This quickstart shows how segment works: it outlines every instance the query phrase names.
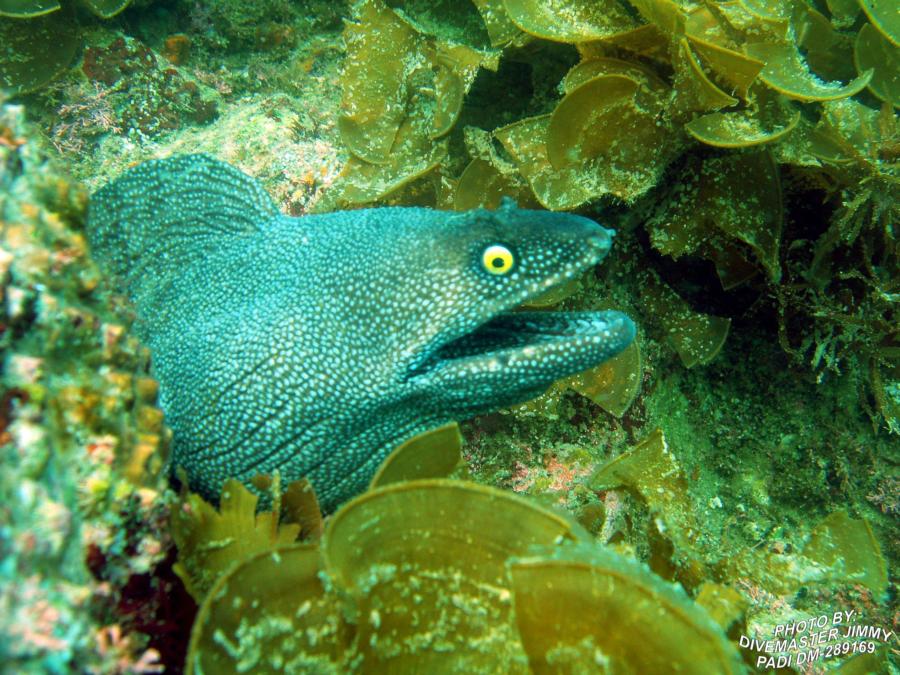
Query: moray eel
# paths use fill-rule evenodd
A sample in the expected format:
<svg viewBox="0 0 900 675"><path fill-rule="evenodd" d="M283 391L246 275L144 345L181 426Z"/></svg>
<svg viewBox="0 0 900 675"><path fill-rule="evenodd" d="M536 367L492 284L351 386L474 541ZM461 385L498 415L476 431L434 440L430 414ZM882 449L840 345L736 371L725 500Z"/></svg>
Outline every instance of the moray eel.
<svg viewBox="0 0 900 675"><path fill-rule="evenodd" d="M88 234L92 255L119 281L136 306L138 334L151 349L153 373L160 383L160 405L173 432L172 467L184 467L191 489L215 501L226 479L233 477L247 483L256 475L279 471L285 481L309 477L326 512L365 488L381 461L398 443L430 428L529 400L559 379L595 366L622 351L635 337L633 321L620 312L514 312L525 301L575 277L602 260L610 248L613 232L580 215L518 209L509 199L496 211L447 212L423 208L375 208L296 217L283 216L258 182L230 166L203 155L187 155L140 164L96 192L89 201Z"/></svg>

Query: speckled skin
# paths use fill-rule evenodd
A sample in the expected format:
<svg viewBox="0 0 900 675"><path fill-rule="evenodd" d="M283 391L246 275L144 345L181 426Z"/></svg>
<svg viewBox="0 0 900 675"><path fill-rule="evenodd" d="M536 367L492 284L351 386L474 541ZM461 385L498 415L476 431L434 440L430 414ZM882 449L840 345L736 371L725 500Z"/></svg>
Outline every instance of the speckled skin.
<svg viewBox="0 0 900 675"><path fill-rule="evenodd" d="M612 233L587 219L574 215L522 210L509 201L496 211L445 212L419 208L377 208L294 218L282 216L258 184L234 168L204 156L191 155L141 164L97 192L90 201L89 234L93 255L121 280L137 307L139 332L152 350L154 372L161 384L161 404L174 434L173 466L186 469L191 488L214 500L229 476L248 482L254 475L279 470L285 481L309 476L326 511L363 489L386 454L405 439L432 427L527 400L560 378L596 365L623 350L635 336L632 321L618 312L564 313L508 313L526 300L598 263L609 249ZM484 249L499 242L512 252L515 262L507 274L490 274L483 262Z"/></svg>

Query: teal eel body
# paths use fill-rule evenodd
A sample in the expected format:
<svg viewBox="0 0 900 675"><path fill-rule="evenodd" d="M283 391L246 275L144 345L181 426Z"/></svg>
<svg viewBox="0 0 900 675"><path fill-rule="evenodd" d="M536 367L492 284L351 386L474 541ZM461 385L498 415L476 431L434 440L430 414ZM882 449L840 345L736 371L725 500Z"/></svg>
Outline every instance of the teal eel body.
<svg viewBox="0 0 900 675"><path fill-rule="evenodd" d="M142 163L98 191L90 201L88 228L92 254L121 283L136 305L139 334L151 349L154 373L161 385L160 403L174 435L172 467L183 467L192 489L215 501L228 477L248 483L255 475L280 471L283 481L309 477L325 511L364 489L380 462L399 443L424 430L528 400L544 391L555 380L590 368L617 354L632 341L636 329L628 317L618 312L516 312L517 306L597 264L610 249L612 232L581 216L519 209L509 199L496 211L449 212L420 208L378 208L296 217L283 217L258 183L236 169L204 155L188 155Z"/></svg>

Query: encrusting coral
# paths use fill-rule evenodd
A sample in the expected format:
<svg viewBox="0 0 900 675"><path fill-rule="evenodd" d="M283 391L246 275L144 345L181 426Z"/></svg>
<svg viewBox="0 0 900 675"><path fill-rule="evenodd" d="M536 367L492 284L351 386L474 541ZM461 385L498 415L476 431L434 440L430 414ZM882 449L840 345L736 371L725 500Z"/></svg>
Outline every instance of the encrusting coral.
<svg viewBox="0 0 900 675"><path fill-rule="evenodd" d="M0 549L4 563L0 569L0 661L24 672L67 673L75 666L100 672L160 672L160 649L148 647L147 637L134 631L147 625L158 608L151 590L143 606L132 604L133 594L165 557L170 544L161 526L168 510L161 498L168 434L155 403L158 385L146 375L148 351L126 332L126 325L96 293L101 276L87 256L85 237L80 230L86 204L86 191L59 175L34 146L21 107L0 103L0 250L3 308L0 340L4 351L0 459L4 467L0 481Z"/></svg>

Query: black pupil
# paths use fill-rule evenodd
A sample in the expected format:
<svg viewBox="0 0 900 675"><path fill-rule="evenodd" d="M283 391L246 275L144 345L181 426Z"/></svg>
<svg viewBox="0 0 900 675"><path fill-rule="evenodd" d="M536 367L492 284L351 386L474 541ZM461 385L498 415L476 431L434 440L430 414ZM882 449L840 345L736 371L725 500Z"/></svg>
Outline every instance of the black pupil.
<svg viewBox="0 0 900 675"><path fill-rule="evenodd" d="M502 258L500 257L496 257L491 260L492 267L496 268L500 268L504 266L504 262Z"/></svg>

